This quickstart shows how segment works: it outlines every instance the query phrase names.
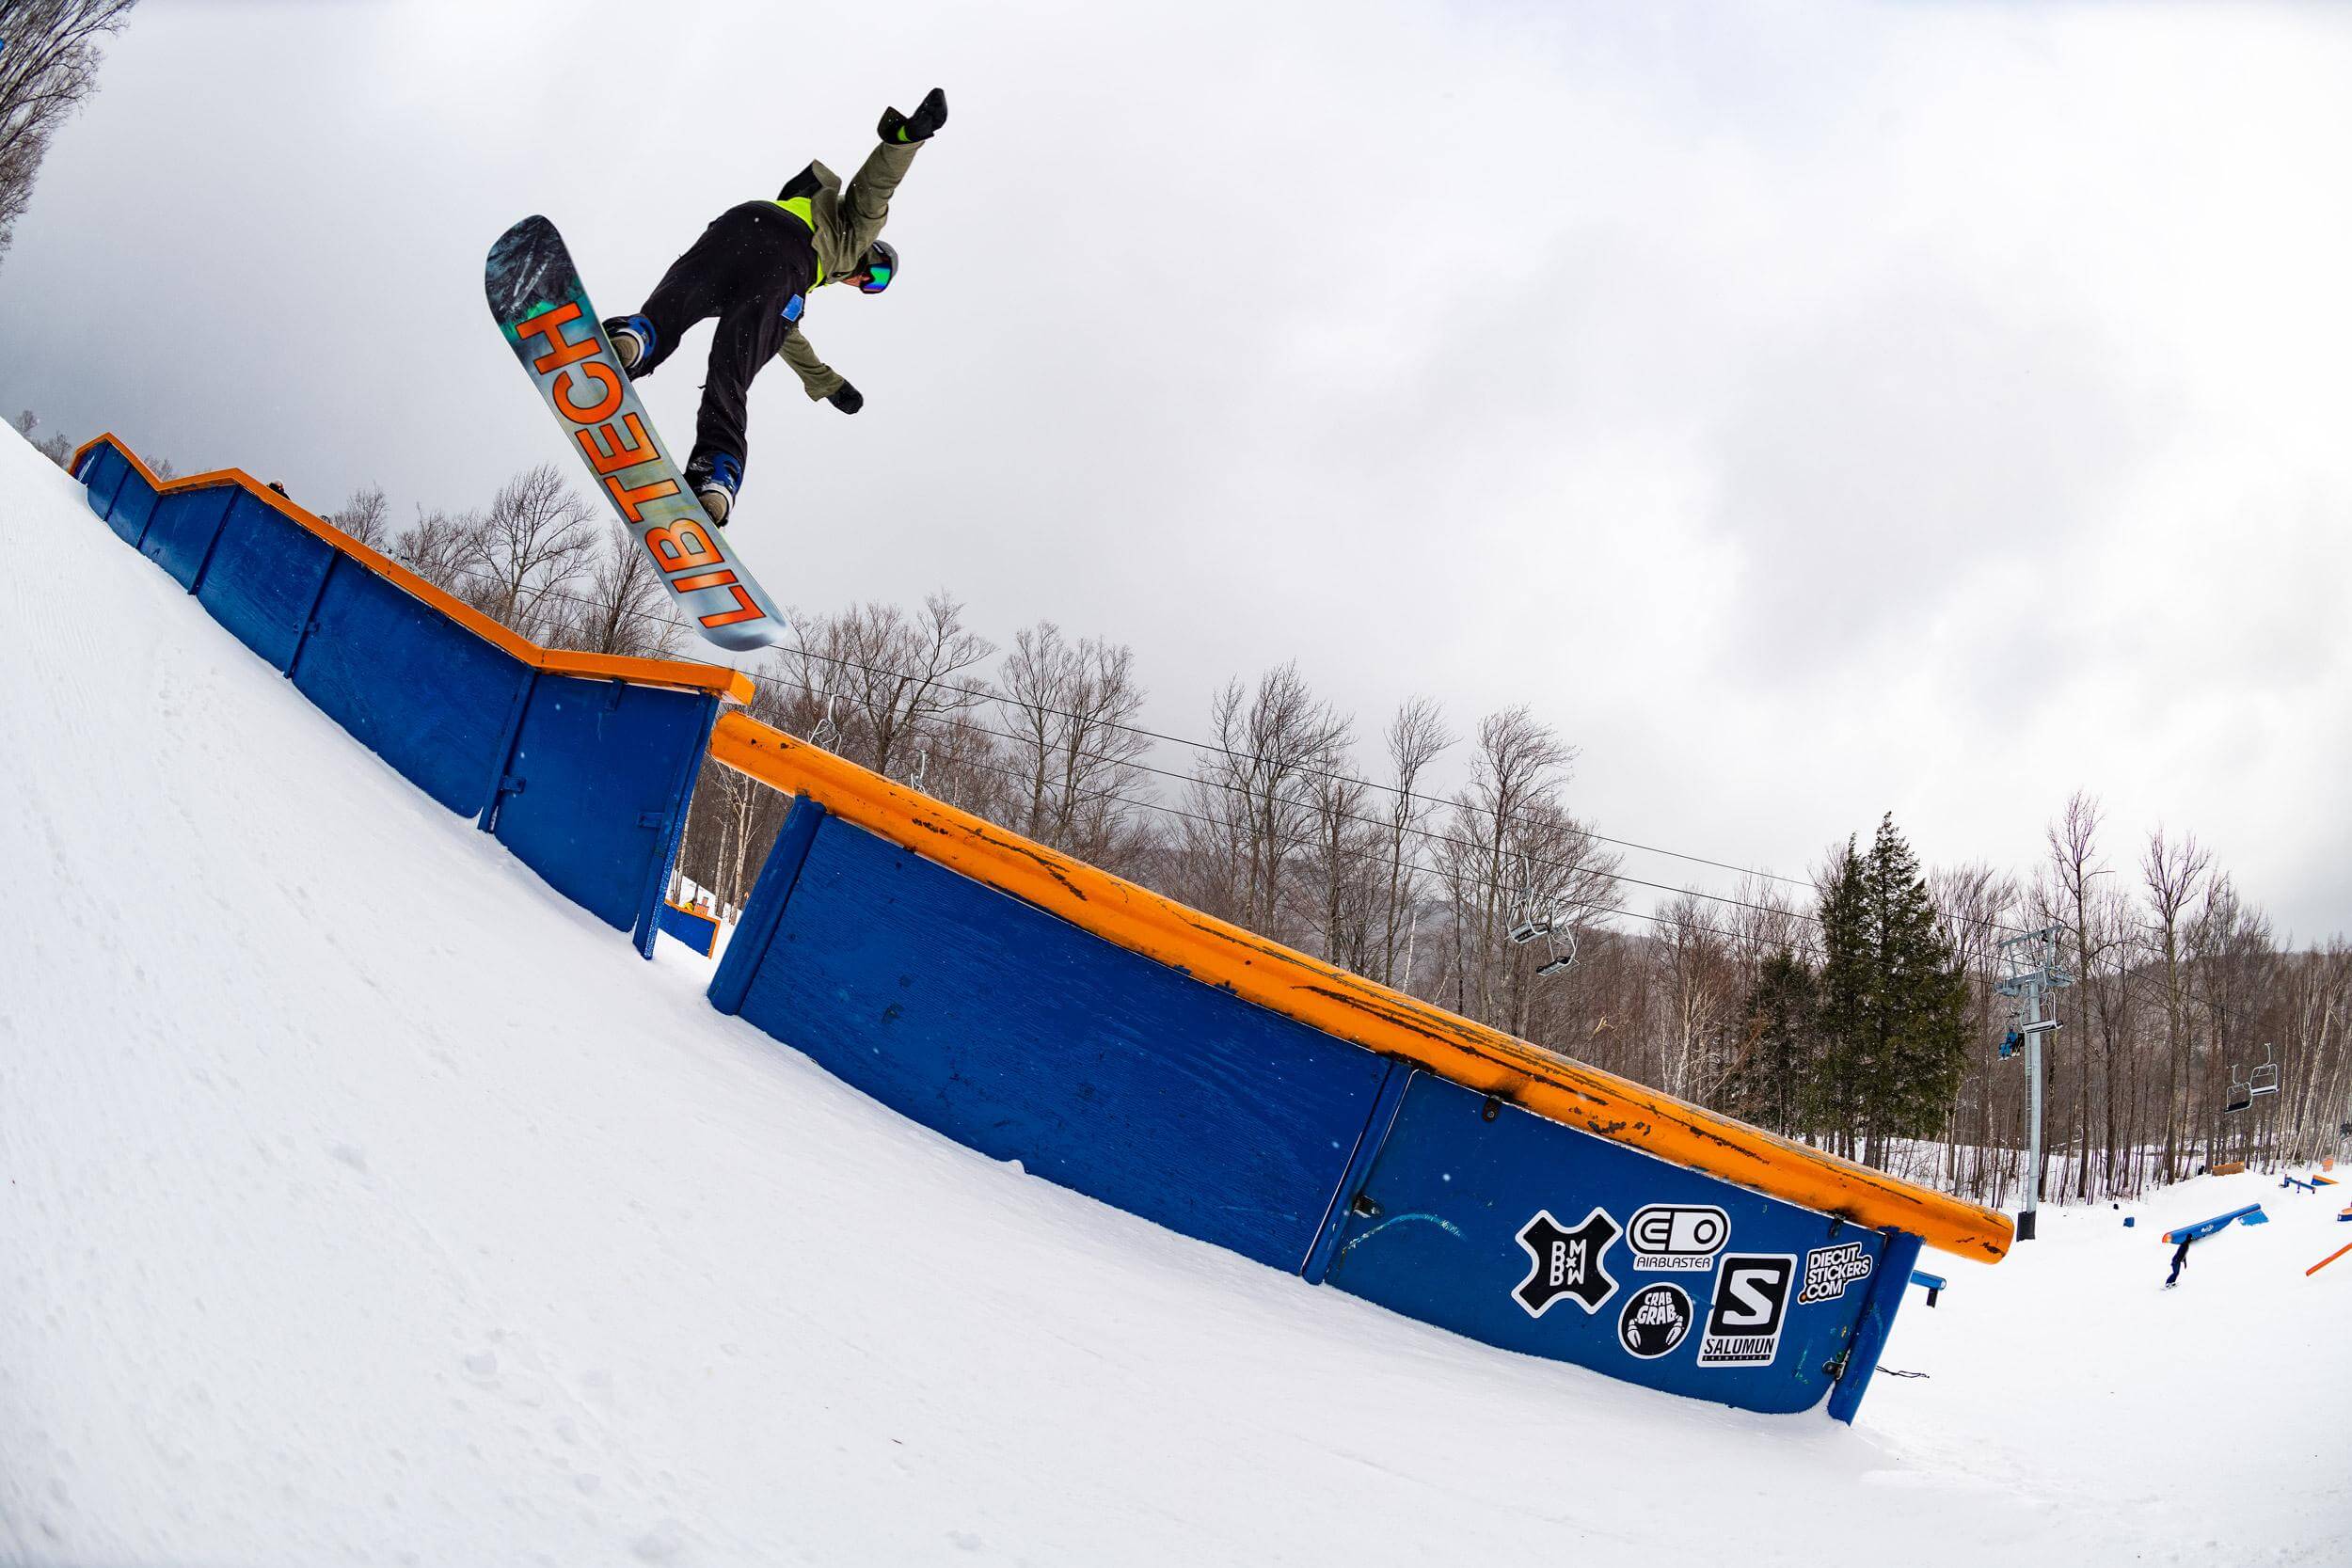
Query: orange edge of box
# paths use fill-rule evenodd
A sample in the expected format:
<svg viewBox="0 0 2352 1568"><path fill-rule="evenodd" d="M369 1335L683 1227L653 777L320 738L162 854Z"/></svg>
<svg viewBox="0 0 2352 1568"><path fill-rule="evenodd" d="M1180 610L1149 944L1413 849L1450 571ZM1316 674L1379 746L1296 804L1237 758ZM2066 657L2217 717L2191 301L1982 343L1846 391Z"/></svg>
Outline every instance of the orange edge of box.
<svg viewBox="0 0 2352 1568"><path fill-rule="evenodd" d="M712 759L789 794L806 796L833 814L1112 942L1328 1035L1408 1062L1553 1120L1765 1194L1870 1227L1908 1230L1942 1251L1989 1261L2004 1257L2014 1230L2005 1214L1906 1182L1713 1113L1482 1025L1263 939L913 791L738 712L722 716L709 744Z"/></svg>
<svg viewBox="0 0 2352 1568"><path fill-rule="evenodd" d="M416 573L302 508L239 468L214 470L167 481L158 478L131 449L111 432L92 438L74 452L71 467L77 476L86 456L102 444L112 446L159 495L234 484L340 551L350 556L470 631L533 668L551 673L714 692L726 702L748 705L755 691L751 677L743 671L690 661L653 659L548 649L524 638L420 577Z"/></svg>

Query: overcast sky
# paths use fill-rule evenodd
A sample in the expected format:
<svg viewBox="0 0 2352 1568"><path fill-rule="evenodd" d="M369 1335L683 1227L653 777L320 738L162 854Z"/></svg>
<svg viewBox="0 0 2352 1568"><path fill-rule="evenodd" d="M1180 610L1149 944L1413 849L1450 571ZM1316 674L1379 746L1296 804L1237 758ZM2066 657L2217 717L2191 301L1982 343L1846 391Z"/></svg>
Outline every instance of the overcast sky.
<svg viewBox="0 0 2352 1568"><path fill-rule="evenodd" d="M467 506L562 443L486 315L481 259L506 224L536 210L563 227L601 309L625 312L717 211L771 192L812 155L853 170L882 107L944 85L953 114L893 206L903 278L882 298L818 296L808 337L867 397L856 419L808 402L780 365L757 384L737 544L781 599L816 610L949 586L997 640L1040 616L1134 644L1159 725L1199 735L1215 684L1290 658L1374 733L1401 697L1430 693L1467 729L1480 710L1525 701L1582 749L1572 800L1601 832L1794 874L1890 808L1928 861L2028 865L2071 789L2104 797L2119 874L2153 823L2193 830L2297 938L2352 928L2352 328L2351 9L2240 6L1273 4L220 5L146 0L110 51L98 95L58 139L0 274L0 405L197 467L244 466L325 511L367 481L413 508ZM675 447L689 445L706 330L645 390ZM1635 853L1629 874L1723 889L1724 875Z"/></svg>

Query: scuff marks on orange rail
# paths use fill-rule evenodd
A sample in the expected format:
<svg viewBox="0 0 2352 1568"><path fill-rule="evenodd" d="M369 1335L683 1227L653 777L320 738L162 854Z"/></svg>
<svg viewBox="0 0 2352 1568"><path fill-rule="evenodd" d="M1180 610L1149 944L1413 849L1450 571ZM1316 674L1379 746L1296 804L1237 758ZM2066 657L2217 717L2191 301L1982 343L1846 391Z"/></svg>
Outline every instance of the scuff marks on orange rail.
<svg viewBox="0 0 2352 1568"><path fill-rule="evenodd" d="M1555 1121L1822 1212L1916 1234L1943 1250L1988 1259L2003 1257L2012 1238L2007 1216L1894 1179L1609 1074L1326 964L1029 841L737 713L720 719L709 746L713 759L787 792L806 796L837 816L1120 945L1334 1037L1402 1060Z"/></svg>

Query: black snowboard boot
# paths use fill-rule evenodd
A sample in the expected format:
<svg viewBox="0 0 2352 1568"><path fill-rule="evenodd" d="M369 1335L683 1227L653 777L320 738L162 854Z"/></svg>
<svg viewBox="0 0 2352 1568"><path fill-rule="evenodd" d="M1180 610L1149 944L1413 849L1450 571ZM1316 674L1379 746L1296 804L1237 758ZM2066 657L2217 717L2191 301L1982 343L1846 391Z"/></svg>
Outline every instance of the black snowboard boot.
<svg viewBox="0 0 2352 1568"><path fill-rule="evenodd" d="M741 465L731 453L718 452L706 458L699 455L690 462L684 472L684 478L714 525L723 528L728 520L741 480Z"/></svg>

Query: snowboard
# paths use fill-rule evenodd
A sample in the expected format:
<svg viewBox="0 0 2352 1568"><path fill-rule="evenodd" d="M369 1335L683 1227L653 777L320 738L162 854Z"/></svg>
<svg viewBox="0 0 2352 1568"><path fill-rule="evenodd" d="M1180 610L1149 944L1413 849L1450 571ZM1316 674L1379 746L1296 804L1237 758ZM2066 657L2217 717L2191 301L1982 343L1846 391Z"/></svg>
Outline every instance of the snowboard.
<svg viewBox="0 0 2352 1568"><path fill-rule="evenodd" d="M503 335L611 504L649 558L676 608L709 641L731 652L748 652L781 642L787 627L775 604L740 562L688 487L621 367L559 232L545 216L533 215L512 226L489 250L485 271L486 299Z"/></svg>

